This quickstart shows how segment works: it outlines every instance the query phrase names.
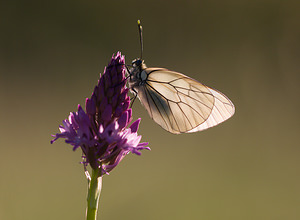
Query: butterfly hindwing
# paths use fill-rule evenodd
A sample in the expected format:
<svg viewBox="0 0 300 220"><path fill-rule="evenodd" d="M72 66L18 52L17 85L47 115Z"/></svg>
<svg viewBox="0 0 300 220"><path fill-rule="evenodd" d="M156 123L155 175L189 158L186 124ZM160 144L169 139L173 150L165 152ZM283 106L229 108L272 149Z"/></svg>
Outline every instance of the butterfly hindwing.
<svg viewBox="0 0 300 220"><path fill-rule="evenodd" d="M176 134L200 131L216 125L224 121L233 115L234 111L234 107L231 101L223 94L195 80L180 73L161 68L146 68L147 78L144 84L137 88L138 96L144 106L152 119L162 127L168 131Z"/></svg>

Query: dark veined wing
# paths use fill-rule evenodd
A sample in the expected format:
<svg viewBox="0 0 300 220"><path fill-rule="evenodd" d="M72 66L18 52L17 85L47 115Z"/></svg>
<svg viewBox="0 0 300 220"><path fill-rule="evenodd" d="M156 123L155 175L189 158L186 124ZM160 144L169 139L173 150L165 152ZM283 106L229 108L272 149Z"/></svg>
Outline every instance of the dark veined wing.
<svg viewBox="0 0 300 220"><path fill-rule="evenodd" d="M147 68L146 70L148 77L144 85L137 87L138 97L148 112L151 118L164 129L174 134L195 132L203 130L216 125L230 118L234 113L235 109L233 103L222 93L204 85L197 81L180 73L160 68Z"/></svg>

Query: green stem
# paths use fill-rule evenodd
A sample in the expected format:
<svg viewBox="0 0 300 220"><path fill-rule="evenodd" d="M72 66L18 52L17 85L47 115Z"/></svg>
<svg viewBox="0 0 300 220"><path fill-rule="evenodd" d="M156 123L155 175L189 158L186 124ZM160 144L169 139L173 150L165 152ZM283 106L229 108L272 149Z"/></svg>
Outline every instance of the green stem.
<svg viewBox="0 0 300 220"><path fill-rule="evenodd" d="M101 191L102 184L101 169L98 169L94 170L93 168L92 172L91 179L89 183L89 187L88 191L87 202L86 216L86 220L96 220L97 216L98 204Z"/></svg>

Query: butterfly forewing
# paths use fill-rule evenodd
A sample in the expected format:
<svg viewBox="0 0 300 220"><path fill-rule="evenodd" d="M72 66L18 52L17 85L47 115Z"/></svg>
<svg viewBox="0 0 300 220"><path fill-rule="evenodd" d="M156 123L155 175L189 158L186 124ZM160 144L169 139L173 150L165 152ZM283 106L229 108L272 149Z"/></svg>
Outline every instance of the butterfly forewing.
<svg viewBox="0 0 300 220"><path fill-rule="evenodd" d="M145 70L148 76L144 84L135 88L137 91L139 98L153 120L169 132L177 134L182 133L186 133L200 131L216 125L224 121L233 115L234 111L234 107L231 101L223 94L204 85L199 82L180 73L161 68L146 68Z"/></svg>

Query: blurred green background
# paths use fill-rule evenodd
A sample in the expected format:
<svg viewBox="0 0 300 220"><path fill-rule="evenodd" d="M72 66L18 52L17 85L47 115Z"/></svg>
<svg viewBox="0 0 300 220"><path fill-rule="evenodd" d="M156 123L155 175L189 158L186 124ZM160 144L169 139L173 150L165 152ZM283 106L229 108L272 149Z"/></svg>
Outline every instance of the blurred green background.
<svg viewBox="0 0 300 220"><path fill-rule="evenodd" d="M71 147L61 140L51 145L51 134L58 132L58 125L90 95L97 80L113 53L120 51L125 54L127 63L140 55L136 19L141 19L144 30L144 58L148 66L164 67L181 72L223 92L233 101L236 107L236 113L233 118L216 127L194 134L173 135L163 130L151 120L139 102L134 103L134 118L142 118L139 134L143 135L143 141L149 141L152 151L143 151L142 156L128 155L110 175L104 177L100 204L99 219L113 220L120 219L149 219L262 220L300 219L300 154L299 143L300 119L299 115L300 75L300 26L299 1L256 0L192 1L51 1L19 1L0 2L0 120L0 220L66 219L81 220L85 215L87 182L80 164L81 151L72 152Z"/></svg>

